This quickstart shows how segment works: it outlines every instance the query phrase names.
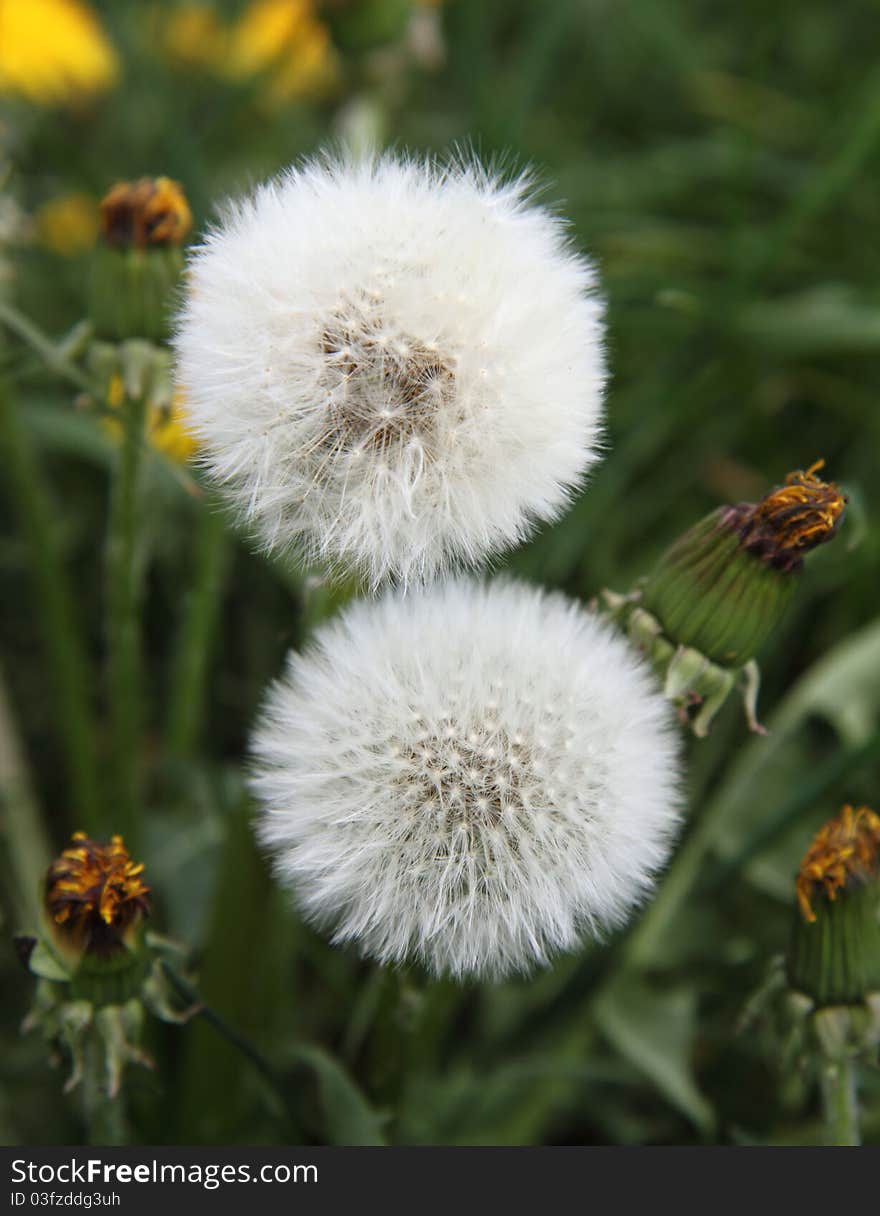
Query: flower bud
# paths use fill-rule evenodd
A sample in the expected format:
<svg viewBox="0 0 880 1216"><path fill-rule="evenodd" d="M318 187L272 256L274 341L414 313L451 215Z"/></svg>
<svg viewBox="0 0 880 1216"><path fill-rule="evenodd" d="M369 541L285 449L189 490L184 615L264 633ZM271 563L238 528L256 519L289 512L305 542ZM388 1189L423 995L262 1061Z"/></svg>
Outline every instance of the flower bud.
<svg viewBox="0 0 880 1216"><path fill-rule="evenodd" d="M120 835L105 843L96 841L77 831L68 846L49 867L44 891L45 927L39 936L21 936L16 943L23 966L38 980L34 1003L22 1029L41 1031L47 1041L62 1048L71 1066L66 1090L77 1086L90 1062L98 1069L97 1082L110 1097L117 1095L126 1063L152 1064L138 1044L145 1009L166 1022L183 1022L196 1010L180 1010L166 976L165 961L180 955L181 948L144 930L144 922L150 912L150 891L143 878L144 866L132 860Z"/></svg>
<svg viewBox="0 0 880 1216"><path fill-rule="evenodd" d="M802 862L796 882L798 909L793 928L787 963L789 986L811 998L817 1006L863 1006L867 999L880 992L880 817L865 806L857 809L847 805L817 833Z"/></svg>
<svg viewBox="0 0 880 1216"><path fill-rule="evenodd" d="M713 662L739 666L754 658L782 616L796 584L792 576L801 572L804 554L835 536L847 501L837 486L816 477L821 461L806 471L791 472L784 483L757 502L719 508L682 535L663 556L643 588L641 605L658 619L667 637L701 652Z"/></svg>
<svg viewBox="0 0 880 1216"><path fill-rule="evenodd" d="M104 342L92 342L86 355L86 366L99 391L100 398L92 403L101 410L101 421L106 432L114 441L121 442L125 433L126 413L140 402L145 407L141 412L145 438L154 449L173 462L183 465L193 457L197 449L197 442L190 426L184 391L173 384L171 358L167 348L138 340L132 339L116 345Z"/></svg>
<svg viewBox="0 0 880 1216"><path fill-rule="evenodd" d="M167 177L117 183L102 200L100 208L100 242L95 254L91 290L91 313L97 337L113 341L136 337L157 341L168 337L170 312L183 268L182 246L191 226L191 212L181 187Z"/></svg>
<svg viewBox="0 0 880 1216"><path fill-rule="evenodd" d="M847 501L836 484L823 482L816 474L824 462L819 461L807 470L794 472L759 502L720 507L684 533L662 557L652 573L627 596L604 590L600 606L618 621L645 654L665 683L664 692L696 735L705 736L716 713L734 687L740 687L749 728L762 733L755 711L761 673L754 658L781 619L793 591L807 552L836 535Z"/></svg>
<svg viewBox="0 0 880 1216"><path fill-rule="evenodd" d="M132 861L120 836L114 836L107 845L91 840L80 832L74 834L71 843L51 865L46 880L45 903L57 952L69 965L74 993L97 1004L126 1001L136 991L143 978L143 969L139 964L142 951L142 925L150 910L149 889L142 880L143 866Z"/></svg>

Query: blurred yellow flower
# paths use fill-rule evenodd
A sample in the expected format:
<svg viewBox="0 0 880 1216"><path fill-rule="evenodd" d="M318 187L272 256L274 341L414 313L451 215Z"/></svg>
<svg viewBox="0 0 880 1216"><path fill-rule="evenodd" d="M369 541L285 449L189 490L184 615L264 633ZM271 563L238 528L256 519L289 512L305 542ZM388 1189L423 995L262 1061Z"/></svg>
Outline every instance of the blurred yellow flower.
<svg viewBox="0 0 880 1216"><path fill-rule="evenodd" d="M251 0L239 21L232 29L224 69L228 76L240 79L271 72L267 93L268 100L278 102L321 93L332 87L338 76L338 63L327 27L316 17L314 0Z"/></svg>
<svg viewBox="0 0 880 1216"><path fill-rule="evenodd" d="M115 51L90 8L76 0L0 0L0 92L17 93L34 102L48 104L68 102L82 96L104 91L115 83L119 74L119 62Z"/></svg>
<svg viewBox="0 0 880 1216"><path fill-rule="evenodd" d="M188 427L188 419L184 404L184 394L178 390L168 406L151 406L148 412L146 424L146 435L151 445L170 460L183 465L192 458L197 449L197 441ZM111 410L120 410L125 400L125 391L122 378L118 373L112 376L107 391L107 404ZM122 436L122 424L115 419L104 414L102 422L111 437L118 441Z"/></svg>
<svg viewBox="0 0 880 1216"><path fill-rule="evenodd" d="M212 6L206 3L188 3L174 10L168 17L163 39L166 52L171 60L179 66L205 68L209 69L222 63L225 56L228 42L228 31L224 28Z"/></svg>
<svg viewBox="0 0 880 1216"><path fill-rule="evenodd" d="M197 450L197 441L188 427L188 416L185 409L183 394L178 390L169 407L163 409L153 408L148 419L148 437L153 446L170 460L183 464L190 460Z"/></svg>
<svg viewBox="0 0 880 1216"><path fill-rule="evenodd" d="M94 245L98 230L98 204L95 198L85 193L74 192L49 200L39 208L35 216L36 228L40 242L51 251L64 256L74 256L88 250Z"/></svg>

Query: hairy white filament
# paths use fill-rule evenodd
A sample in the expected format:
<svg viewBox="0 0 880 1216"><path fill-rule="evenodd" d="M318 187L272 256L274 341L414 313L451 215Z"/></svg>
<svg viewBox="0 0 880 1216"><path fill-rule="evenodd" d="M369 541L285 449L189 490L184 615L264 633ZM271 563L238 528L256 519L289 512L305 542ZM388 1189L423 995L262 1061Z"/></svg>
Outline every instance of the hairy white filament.
<svg viewBox="0 0 880 1216"><path fill-rule="evenodd" d="M374 585L387 578L416 582L461 563L474 564L523 539L536 522L557 517L598 456L604 379L601 310L593 267L572 248L563 222L528 200L526 180L497 180L473 164L438 167L429 162L388 156L354 162L312 161L293 168L234 207L194 254L176 340L180 378L206 467L225 486L266 547L294 550L333 566L356 570Z"/></svg>
<svg viewBox="0 0 880 1216"><path fill-rule="evenodd" d="M466 580L408 596L388 594L375 603L357 603L321 632L310 652L291 655L287 672L270 693L255 739L253 789L263 806L258 830L306 917L384 962L416 956L436 972L497 975L525 969L622 920L644 896L665 859L678 818L678 749L669 709L629 646L590 613L562 597L507 582L486 586Z"/></svg>

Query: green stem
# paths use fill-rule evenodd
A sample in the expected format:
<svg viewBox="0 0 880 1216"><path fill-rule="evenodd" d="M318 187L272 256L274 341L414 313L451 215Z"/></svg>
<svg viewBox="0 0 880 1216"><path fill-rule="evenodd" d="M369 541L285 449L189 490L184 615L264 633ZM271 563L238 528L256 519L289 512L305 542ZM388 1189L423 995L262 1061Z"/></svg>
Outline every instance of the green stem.
<svg viewBox="0 0 880 1216"><path fill-rule="evenodd" d="M0 670L0 804L3 814L0 822L13 883L16 914L20 928L34 929L39 925L41 915L39 891L51 857L49 843L33 791L3 677Z"/></svg>
<svg viewBox="0 0 880 1216"><path fill-rule="evenodd" d="M128 1126L122 1093L112 1096L107 1092L106 1075L106 1057L100 1038L91 1026L85 1050L82 1081L82 1105L87 1134L87 1142L91 1145L124 1145L129 1141Z"/></svg>
<svg viewBox="0 0 880 1216"><path fill-rule="evenodd" d="M207 503L199 523L194 579L188 597L173 670L168 729L168 748L175 757L184 758L191 754L196 744L203 715L208 667L217 629L229 548L223 515Z"/></svg>
<svg viewBox="0 0 880 1216"><path fill-rule="evenodd" d="M278 1075L271 1065L248 1038L239 1032L215 1011L202 1001L197 990L180 976L167 962L162 962L162 969L174 990L190 1007L197 1006L199 1016L243 1055L257 1072L268 1082L285 1105L286 1101Z"/></svg>
<svg viewBox="0 0 880 1216"><path fill-rule="evenodd" d="M859 1117L857 1063L852 1056L823 1061L820 1081L826 1132L826 1143L830 1146L857 1146L861 1144Z"/></svg>
<svg viewBox="0 0 880 1216"><path fill-rule="evenodd" d="M237 1050L233 1052L205 1027L193 1023L182 1046L177 1066L174 1112L181 1134L214 1143L224 1143L241 1121L252 1117L251 1096L242 1064L242 1054L278 1088L277 1074L270 1066L256 1063L254 1039L262 1046L276 1044L296 1033L297 1005L292 1003L288 986L293 973L292 954L297 944L294 927L278 893L269 882L251 830L251 807L243 798L226 813L226 839L216 873L214 904L200 962L199 990L208 1012L198 1021L208 1022ZM211 1010L221 1009L226 1020L222 1024Z"/></svg>
<svg viewBox="0 0 880 1216"><path fill-rule="evenodd" d="M131 846L136 849L140 820L141 784L142 677L141 668L141 608L143 585L143 562L140 544L141 475L144 447L145 402L139 399L127 401L124 433L112 484L108 530L107 561L108 577L106 606L109 677L109 699L113 745L113 814L106 827L125 836Z"/></svg>
<svg viewBox="0 0 880 1216"><path fill-rule="evenodd" d="M92 830L99 816L99 788L94 723L89 694L88 667L57 540L58 511L53 506L43 472L18 413L4 385L0 384L0 442L6 454L6 482L24 533L38 595L48 657L57 691L60 727L77 826Z"/></svg>
<svg viewBox="0 0 880 1216"><path fill-rule="evenodd" d="M7 302L0 300L0 324L4 325L35 352L43 361L50 370L91 395L95 394L95 387L90 379L76 364L71 361L61 349L29 319Z"/></svg>

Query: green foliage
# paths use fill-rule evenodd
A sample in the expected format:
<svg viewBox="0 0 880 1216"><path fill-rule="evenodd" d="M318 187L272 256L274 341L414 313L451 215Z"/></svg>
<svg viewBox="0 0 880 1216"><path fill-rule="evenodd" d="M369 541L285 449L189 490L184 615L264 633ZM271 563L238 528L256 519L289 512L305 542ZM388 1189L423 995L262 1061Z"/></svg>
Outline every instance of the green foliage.
<svg viewBox="0 0 880 1216"><path fill-rule="evenodd" d="M880 94L869 10L811 0L719 6L707 0L634 0L629 5L572 0L445 0L443 65L345 50L337 89L322 98L267 102L263 78L235 81L168 62L162 34L178 4L109 0L97 8L123 59L121 83L109 96L62 110L7 102L0 129L13 170L8 188L28 214L67 191L99 195L116 180L160 172L183 182L202 231L217 201L333 137L347 102L369 95L392 142L438 152L457 140L502 163L532 162L601 268L609 305L608 457L566 517L505 560L505 568L584 598L632 584L683 529L721 503L750 499L822 455L856 507L837 541L814 554L786 618L762 656L761 710L771 735L751 738L731 701L705 741L689 742L691 821L657 896L629 931L528 979L472 989L429 983L421 975L382 976L305 928L277 892L253 843L241 777L249 725L285 654L334 603L319 601L298 571L266 560L226 521L212 520L197 478L147 450L142 456L140 556L145 575L138 757L144 771L142 853L155 897L154 927L191 947L200 995L252 1053L204 1018L150 1030L156 1070L133 1073L128 1092L135 1135L150 1143L809 1143L821 1140L817 1095L786 1080L769 1029L737 1034L740 1013L787 939L796 867L813 831L844 801L877 805L880 788L880 656L877 360L880 321L877 177L880 166ZM22 333L8 333L0 358L16 413L5 423L0 501L0 662L9 709L0 720L0 784L4 821L59 849L96 803L107 813L114 762L101 605L109 473L119 450L96 414L73 408L86 385L64 381L67 355L56 352L51 373ZM84 1133L37 1041L19 1034L32 983L7 948L0 949L0 1140L68 1144ZM86 313L87 256L61 257L34 240L10 250L15 306L48 334L61 335ZM0 835L0 930L8 939L23 915L6 875L20 865ZM863 1135L880 1141L880 1079L863 1079ZM20 737L30 773L9 764ZM214 6L227 18L243 7L232 1Z"/></svg>

